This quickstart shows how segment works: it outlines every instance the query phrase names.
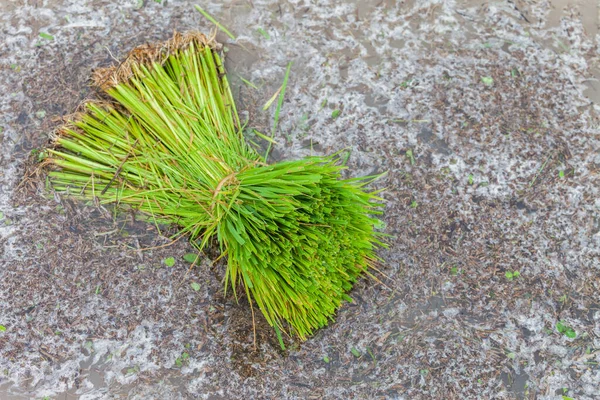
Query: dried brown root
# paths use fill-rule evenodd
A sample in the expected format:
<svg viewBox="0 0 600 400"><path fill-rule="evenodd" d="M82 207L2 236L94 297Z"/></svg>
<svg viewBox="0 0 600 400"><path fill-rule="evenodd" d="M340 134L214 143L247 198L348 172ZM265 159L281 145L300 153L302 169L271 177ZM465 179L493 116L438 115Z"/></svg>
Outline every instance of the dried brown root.
<svg viewBox="0 0 600 400"><path fill-rule="evenodd" d="M128 81L133 76L136 66L143 65L149 68L155 63L162 64L167 60L170 55L179 50L185 49L192 43L205 47L209 47L216 50L220 50L222 45L215 40L216 32L213 32L209 37L197 31L191 31L186 33L174 32L172 38L166 41L146 44L139 46L130 51L125 60L117 65L113 65L105 68L99 68L93 71L92 76L92 84L105 92L121 83Z"/></svg>

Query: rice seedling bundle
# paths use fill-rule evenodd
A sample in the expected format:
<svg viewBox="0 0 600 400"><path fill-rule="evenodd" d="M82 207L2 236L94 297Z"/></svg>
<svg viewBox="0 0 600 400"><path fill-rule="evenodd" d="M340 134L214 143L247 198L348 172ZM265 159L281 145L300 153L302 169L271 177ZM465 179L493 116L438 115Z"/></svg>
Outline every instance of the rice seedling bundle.
<svg viewBox="0 0 600 400"><path fill-rule="evenodd" d="M135 208L147 214L152 221L174 224L180 228L177 235L187 235L200 251L215 237L223 255L227 256L225 287L234 291L242 286L250 301L254 300L269 324L277 330L288 330L303 340L331 320L357 279L376 260L375 249L381 245L375 228L382 204L376 194L363 188L373 178L342 179L343 164L337 156L314 157L268 164L258 152L246 143L216 42L199 33L176 34L170 41L136 47L122 64L94 71L93 82L111 99L86 103L84 109L58 131L43 163L48 170L48 178L54 190L75 197Z"/></svg>

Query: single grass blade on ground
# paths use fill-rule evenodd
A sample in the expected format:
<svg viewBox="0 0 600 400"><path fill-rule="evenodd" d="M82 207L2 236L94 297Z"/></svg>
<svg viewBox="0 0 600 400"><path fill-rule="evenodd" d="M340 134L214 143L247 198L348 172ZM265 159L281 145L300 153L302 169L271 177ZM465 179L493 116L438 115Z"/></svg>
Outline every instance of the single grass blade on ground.
<svg viewBox="0 0 600 400"><path fill-rule="evenodd" d="M268 323L277 329L288 330L303 340L332 319L355 281L377 258L375 251L381 244L375 228L380 223L374 216L381 213L381 198L363 188L374 178L342 179L343 164L337 155L280 162L270 165L244 141L236 109L215 41L198 33L176 34L170 41L135 48L121 65L95 71L92 81L110 97L110 101L89 102L84 110L59 130L43 164L48 170L48 176L54 190L76 197L138 209L157 222L175 224L180 228L177 235L187 235L200 251L215 237L228 261L224 284L237 296L239 287L257 304Z"/></svg>

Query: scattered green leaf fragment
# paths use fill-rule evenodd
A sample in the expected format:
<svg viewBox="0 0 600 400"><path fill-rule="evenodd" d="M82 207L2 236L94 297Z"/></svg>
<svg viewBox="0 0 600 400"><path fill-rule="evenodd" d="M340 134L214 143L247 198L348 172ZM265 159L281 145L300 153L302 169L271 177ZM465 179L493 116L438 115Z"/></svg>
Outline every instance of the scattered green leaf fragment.
<svg viewBox="0 0 600 400"><path fill-rule="evenodd" d="M175 362L176 366L180 368L188 361L190 356L189 355L187 352L183 352L180 356L176 358Z"/></svg>
<svg viewBox="0 0 600 400"><path fill-rule="evenodd" d="M518 271L510 271L510 270L505 272L505 277L510 281L511 281L516 278L520 276L520 272Z"/></svg>
<svg viewBox="0 0 600 400"><path fill-rule="evenodd" d="M133 367L127 369L127 374L135 374L139 371L139 367L137 365Z"/></svg>
<svg viewBox="0 0 600 400"><path fill-rule="evenodd" d="M373 362L377 363L377 360L374 354L371 349L367 347L367 351L368 353L371 357L373 361Z"/></svg>
<svg viewBox="0 0 600 400"><path fill-rule="evenodd" d="M569 338L574 339L577 335L573 328L565 324L564 321L559 321L556 325L556 330L557 328L558 332L563 334Z"/></svg>
<svg viewBox="0 0 600 400"><path fill-rule="evenodd" d="M352 347L351 352L352 353L354 357L359 358L361 355L360 351L358 350L354 347Z"/></svg>
<svg viewBox="0 0 600 400"><path fill-rule="evenodd" d="M258 88L255 84L250 81L246 79L241 76L239 76L242 81L247 85L255 89L259 89Z"/></svg>
<svg viewBox="0 0 600 400"><path fill-rule="evenodd" d="M276 140L268 136L267 136L255 129L253 129L253 133L259 137L260 138L268 142L273 144L277 144Z"/></svg>
<svg viewBox="0 0 600 400"><path fill-rule="evenodd" d="M325 107L328 103L328 99L326 98L322 101L321 105L321 109Z"/></svg>
<svg viewBox="0 0 600 400"><path fill-rule="evenodd" d="M559 172L559 176L560 178L564 178L565 175L564 170L560 170Z"/></svg>
<svg viewBox="0 0 600 400"><path fill-rule="evenodd" d="M563 400L574 400L574 398L568 396L564 396L563 394L562 399Z"/></svg>
<svg viewBox="0 0 600 400"><path fill-rule="evenodd" d="M418 207L418 204L416 200L413 200L410 205L410 207L414 209Z"/></svg>
<svg viewBox="0 0 600 400"><path fill-rule="evenodd" d="M44 32L40 32L39 35L41 38L49 40L54 40L54 36Z"/></svg>
<svg viewBox="0 0 600 400"><path fill-rule="evenodd" d="M415 164L415 160L413 152L411 149L407 149L409 150L406 150L406 157L408 157L410 161L411 165L413 165Z"/></svg>
<svg viewBox="0 0 600 400"><path fill-rule="evenodd" d="M276 133L279 121L279 117L283 103L292 65L292 62L289 62L287 66L282 84L279 91L279 95L276 109L275 110L273 124L271 134L271 138L273 139ZM264 160L266 161L270 152L273 143L270 142L265 153ZM289 136L288 139L289 142Z"/></svg>
<svg viewBox="0 0 600 400"><path fill-rule="evenodd" d="M183 256L183 259L187 262L191 263L198 262L199 256L198 254L194 253L188 253Z"/></svg>
<svg viewBox="0 0 600 400"><path fill-rule="evenodd" d="M12 64L11 63L10 68L16 72L20 72L21 70L21 66L20 66L16 64Z"/></svg>
<svg viewBox="0 0 600 400"><path fill-rule="evenodd" d="M458 268L455 266L451 268L451 274L455 276L458 274Z"/></svg>
<svg viewBox="0 0 600 400"><path fill-rule="evenodd" d="M101 286L99 283L96 288L95 293L97 296L100 292Z"/></svg>
<svg viewBox="0 0 600 400"><path fill-rule="evenodd" d="M164 259L164 264L168 267L173 267L175 265L175 261L174 257L168 257Z"/></svg>
<svg viewBox="0 0 600 400"><path fill-rule="evenodd" d="M195 4L195 8L207 19L214 24L221 30L226 34L233 40L236 40L236 38L230 31L217 21L209 14L205 11L199 6Z"/></svg>
<svg viewBox="0 0 600 400"><path fill-rule="evenodd" d="M264 111L268 110L275 101L277 98L282 89L282 87L280 87L274 94L265 104L263 107L263 111Z"/></svg>
<svg viewBox="0 0 600 400"><path fill-rule="evenodd" d="M44 110L40 110L36 112L35 111L35 116L39 119L43 119L46 115L46 111Z"/></svg>
<svg viewBox="0 0 600 400"><path fill-rule="evenodd" d="M428 375L429 371L426 369L421 369L420 372L421 375L424 376Z"/></svg>
<svg viewBox="0 0 600 400"><path fill-rule="evenodd" d="M259 27L258 29L257 27L257 30L264 38L268 40L270 39L270 35L263 29Z"/></svg>
<svg viewBox="0 0 600 400"><path fill-rule="evenodd" d="M492 86L494 83L494 82L493 78L488 76L483 76L485 77L481 77L481 81L486 85L488 86Z"/></svg>
<svg viewBox="0 0 600 400"><path fill-rule="evenodd" d="M468 183L469 185L473 185L474 181L474 178L472 174L469 174L468 179Z"/></svg>
<svg viewBox="0 0 600 400"><path fill-rule="evenodd" d="M510 359L514 359L516 358L516 354L513 352L511 352L507 354L507 357Z"/></svg>
<svg viewBox="0 0 600 400"><path fill-rule="evenodd" d="M4 325L0 325L0 332L2 332L6 331L6 327Z"/></svg>
<svg viewBox="0 0 600 400"><path fill-rule="evenodd" d="M324 355L323 360L325 363L329 363L330 362L330 358L327 356L325 356Z"/></svg>
<svg viewBox="0 0 600 400"><path fill-rule="evenodd" d="M333 111L331 115L332 118L335 119L340 115L341 111L338 109L337 109Z"/></svg>
<svg viewBox="0 0 600 400"><path fill-rule="evenodd" d="M1 221L4 217L4 214L1 210L0 212L0 219Z"/></svg>
<svg viewBox="0 0 600 400"><path fill-rule="evenodd" d="M190 285L193 290L195 291L199 291L201 287L200 286L197 282L192 282Z"/></svg>

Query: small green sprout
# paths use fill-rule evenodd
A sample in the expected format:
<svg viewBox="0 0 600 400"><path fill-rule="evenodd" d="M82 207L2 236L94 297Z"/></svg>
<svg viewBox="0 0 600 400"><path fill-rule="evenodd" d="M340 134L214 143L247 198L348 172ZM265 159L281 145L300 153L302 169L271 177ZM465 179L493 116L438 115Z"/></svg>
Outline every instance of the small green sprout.
<svg viewBox="0 0 600 400"><path fill-rule="evenodd" d="M174 257L168 257L163 260L164 264L168 267L173 267L175 265L175 261Z"/></svg>
<svg viewBox="0 0 600 400"><path fill-rule="evenodd" d="M564 321L561 321L557 322L556 327L557 331L562 334L569 338L574 339L577 335L574 329L566 324Z"/></svg>
<svg viewBox="0 0 600 400"><path fill-rule="evenodd" d="M483 76L485 77L481 77L481 81L486 85L488 86L492 86L494 84L494 80L493 78L488 76Z"/></svg>
<svg viewBox="0 0 600 400"><path fill-rule="evenodd" d="M137 365L134 366L129 368L128 368L126 373L128 374L126 375L132 375L137 374L140 370L139 366Z"/></svg>
<svg viewBox="0 0 600 400"><path fill-rule="evenodd" d="M505 272L505 277L510 281L519 277L520 276L520 272L518 271L510 271L510 270Z"/></svg>
<svg viewBox="0 0 600 400"><path fill-rule="evenodd" d="M48 40L54 40L54 36L44 32L40 32L39 35L42 38Z"/></svg>
<svg viewBox="0 0 600 400"><path fill-rule="evenodd" d="M270 39L270 35L265 30L260 27L258 28L257 29L258 33L263 36L266 40L268 40Z"/></svg>
<svg viewBox="0 0 600 400"><path fill-rule="evenodd" d="M180 368L189 361L190 356L189 355L187 352L183 352L179 357L177 357L175 361L175 365Z"/></svg>

